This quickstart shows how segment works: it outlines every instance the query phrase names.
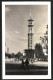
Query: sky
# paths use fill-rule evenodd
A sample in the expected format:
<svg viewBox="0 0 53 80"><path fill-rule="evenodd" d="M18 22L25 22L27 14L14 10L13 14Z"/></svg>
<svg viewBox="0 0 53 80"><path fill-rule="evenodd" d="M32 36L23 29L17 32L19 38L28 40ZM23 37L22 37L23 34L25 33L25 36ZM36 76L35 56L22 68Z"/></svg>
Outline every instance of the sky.
<svg viewBox="0 0 53 80"><path fill-rule="evenodd" d="M7 52L7 48L9 48L9 53L15 53L15 54L20 51L21 52L23 52L24 49L28 49L28 20L30 17L30 8L31 10L31 17L34 21L33 22L34 27L33 25L33 46L32 44L33 50L36 43L40 43L41 42L40 39L40 35L41 37L45 35L44 34L46 31L46 26L48 23L48 5L6 5L5 8L5 36L6 48L5 46Z"/></svg>

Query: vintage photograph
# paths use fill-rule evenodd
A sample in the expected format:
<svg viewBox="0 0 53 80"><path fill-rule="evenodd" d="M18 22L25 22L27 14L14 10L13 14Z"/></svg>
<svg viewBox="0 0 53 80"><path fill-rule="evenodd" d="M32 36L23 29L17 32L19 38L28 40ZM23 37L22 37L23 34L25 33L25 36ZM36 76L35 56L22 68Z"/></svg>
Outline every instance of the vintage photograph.
<svg viewBox="0 0 53 80"><path fill-rule="evenodd" d="M5 5L4 9L2 7L3 12L4 11L3 16L4 14L4 23L3 27L4 31L3 34L4 32L3 36L6 37L2 39L6 39L4 41L3 47L4 46L3 50L4 50L2 55L3 55L2 59L4 63L3 62L4 67L3 70L3 74L5 74L5 76L12 76L16 75L17 77L19 76L23 76L23 75L27 77L27 75L30 76L30 75L33 76L31 75L46 76L46 78L49 74L50 76L51 78L51 74L50 74L49 73L49 64L50 66L50 70L51 68L50 62L51 60L50 61L51 57L51 54L49 50L51 49L49 49L50 47L49 48L50 42L50 18L49 14L50 16L50 5L49 7L50 2L41 3L40 1L38 4L38 2L34 4L31 3L30 5L30 3L24 4L25 3L21 4L19 3L18 5L18 1L16 4L12 2L6 2L8 3L2 2L6 4ZM50 59L49 58L50 55ZM50 72L51 73L51 70Z"/></svg>

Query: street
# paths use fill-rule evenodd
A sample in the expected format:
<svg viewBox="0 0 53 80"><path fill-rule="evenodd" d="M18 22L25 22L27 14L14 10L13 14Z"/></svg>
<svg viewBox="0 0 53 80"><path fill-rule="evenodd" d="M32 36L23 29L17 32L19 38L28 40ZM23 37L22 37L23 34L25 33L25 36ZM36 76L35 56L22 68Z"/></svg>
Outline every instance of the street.
<svg viewBox="0 0 53 80"><path fill-rule="evenodd" d="M21 63L16 63L14 62L12 63L13 62L9 63L11 62L7 63L6 61L5 67L6 65L5 70L6 68L5 73L7 75L47 75L48 73L48 63L47 62L39 61L38 62L30 63L29 66L29 72L27 69L25 70L21 68Z"/></svg>

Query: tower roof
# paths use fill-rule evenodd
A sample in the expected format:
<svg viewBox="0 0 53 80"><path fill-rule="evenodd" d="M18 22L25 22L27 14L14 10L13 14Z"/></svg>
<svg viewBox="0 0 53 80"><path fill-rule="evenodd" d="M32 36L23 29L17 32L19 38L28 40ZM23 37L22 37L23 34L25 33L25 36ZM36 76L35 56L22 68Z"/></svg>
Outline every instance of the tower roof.
<svg viewBox="0 0 53 80"><path fill-rule="evenodd" d="M28 21L34 21L31 17Z"/></svg>
<svg viewBox="0 0 53 80"><path fill-rule="evenodd" d="M34 21L31 17L32 10L30 8L30 19L27 21Z"/></svg>

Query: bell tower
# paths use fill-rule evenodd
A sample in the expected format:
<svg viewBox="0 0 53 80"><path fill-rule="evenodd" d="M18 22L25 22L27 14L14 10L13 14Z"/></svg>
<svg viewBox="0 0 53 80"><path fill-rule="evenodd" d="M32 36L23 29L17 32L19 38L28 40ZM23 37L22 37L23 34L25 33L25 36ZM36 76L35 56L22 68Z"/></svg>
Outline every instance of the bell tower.
<svg viewBox="0 0 53 80"><path fill-rule="evenodd" d="M33 30L33 21L34 21L31 17L31 9L30 12L30 17L28 21L28 49L25 49L26 57L30 58L34 58L34 49L32 49L33 37L32 28Z"/></svg>
<svg viewBox="0 0 53 80"><path fill-rule="evenodd" d="M33 25L32 24L33 20L30 15L30 19L28 21L28 49L32 49L32 40L33 36L32 29ZM30 14L31 14L31 13L30 12Z"/></svg>

